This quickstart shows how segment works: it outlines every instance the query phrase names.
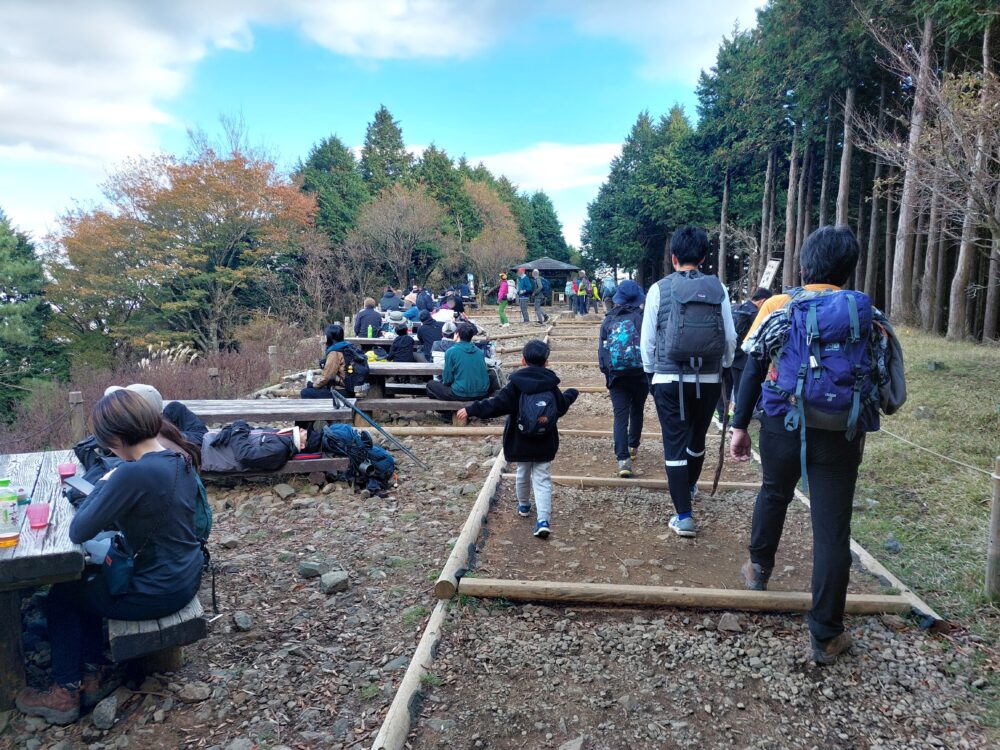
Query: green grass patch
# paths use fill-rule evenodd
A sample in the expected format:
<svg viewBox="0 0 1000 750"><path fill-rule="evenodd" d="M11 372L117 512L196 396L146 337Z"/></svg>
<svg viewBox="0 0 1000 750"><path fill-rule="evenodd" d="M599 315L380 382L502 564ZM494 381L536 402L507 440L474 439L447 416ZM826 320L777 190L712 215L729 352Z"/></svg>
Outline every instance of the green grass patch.
<svg viewBox="0 0 1000 750"><path fill-rule="evenodd" d="M403 610L402 615L402 623L408 627L411 627L422 621L429 613L429 609L422 605L414 605Z"/></svg>
<svg viewBox="0 0 1000 750"><path fill-rule="evenodd" d="M421 676L421 684L425 686L430 686L437 687L443 685L444 681L441 677L433 673L428 672Z"/></svg>
<svg viewBox="0 0 1000 750"><path fill-rule="evenodd" d="M381 692L380 686L376 683L369 683L360 690L360 695L363 700L372 700L379 696Z"/></svg>

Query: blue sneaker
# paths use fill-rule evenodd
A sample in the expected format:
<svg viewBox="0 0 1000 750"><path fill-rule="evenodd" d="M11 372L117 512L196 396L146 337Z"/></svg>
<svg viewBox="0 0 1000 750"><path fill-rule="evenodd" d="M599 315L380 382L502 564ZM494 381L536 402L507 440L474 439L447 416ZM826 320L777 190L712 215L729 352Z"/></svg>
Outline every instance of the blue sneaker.
<svg viewBox="0 0 1000 750"><path fill-rule="evenodd" d="M695 523L692 517L681 519L677 515L673 515L670 520L668 526L672 530L679 536L684 537L696 537L696 528Z"/></svg>
<svg viewBox="0 0 1000 750"><path fill-rule="evenodd" d="M534 533L534 536L542 539L546 539L550 533L549 521L545 520L540 520L536 522Z"/></svg>
<svg viewBox="0 0 1000 750"><path fill-rule="evenodd" d="M527 517L530 515L531 507L529 503L522 503L518 502L517 511L519 515L523 517Z"/></svg>

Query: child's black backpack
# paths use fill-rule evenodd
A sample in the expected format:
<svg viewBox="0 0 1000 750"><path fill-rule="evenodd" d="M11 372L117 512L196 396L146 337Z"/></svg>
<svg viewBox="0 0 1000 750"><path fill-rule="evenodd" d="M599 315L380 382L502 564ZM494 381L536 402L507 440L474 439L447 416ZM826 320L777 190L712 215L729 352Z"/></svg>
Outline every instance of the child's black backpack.
<svg viewBox="0 0 1000 750"><path fill-rule="evenodd" d="M538 393L530 393L522 392L519 398L517 428L524 436L543 437L554 431L558 417L557 397L555 391L543 391Z"/></svg>

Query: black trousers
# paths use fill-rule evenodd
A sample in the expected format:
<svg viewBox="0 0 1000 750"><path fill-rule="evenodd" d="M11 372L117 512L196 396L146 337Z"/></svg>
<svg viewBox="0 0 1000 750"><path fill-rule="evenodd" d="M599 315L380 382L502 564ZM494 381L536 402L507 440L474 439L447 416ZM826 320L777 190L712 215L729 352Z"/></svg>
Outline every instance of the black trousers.
<svg viewBox="0 0 1000 750"><path fill-rule="evenodd" d="M609 387L609 393L613 408L614 449L617 461L629 458L629 448L639 448L643 425L644 407L649 392L645 374L636 376L616 377Z"/></svg>
<svg viewBox="0 0 1000 750"><path fill-rule="evenodd" d="M467 397L469 396L460 396L454 393L451 387L444 385L440 380L431 380L426 383L427 394L430 398L447 401L455 400L464 401L472 401L484 398L487 394L483 394L479 396Z"/></svg>
<svg viewBox="0 0 1000 750"><path fill-rule="evenodd" d="M812 608L808 616L809 629L815 638L824 642L844 631L843 618L852 557L850 550L850 528L855 487L864 447L864 433L850 441L846 440L843 432L807 429L807 466L813 539L812 592ZM763 417L759 441L763 475L762 485L755 503L749 549L751 560L765 568L773 568L788 507L794 496L794 489L801 476L800 450L801 444L799 432L785 431L782 418Z"/></svg>
<svg viewBox="0 0 1000 750"><path fill-rule="evenodd" d="M683 383L683 390L678 382L653 385L653 394L662 433L665 466L671 499L678 514L691 512L691 488L695 486L700 476L704 463L706 434L722 388L719 383L701 383L698 397L695 383ZM684 420L680 414L680 397L684 397Z"/></svg>

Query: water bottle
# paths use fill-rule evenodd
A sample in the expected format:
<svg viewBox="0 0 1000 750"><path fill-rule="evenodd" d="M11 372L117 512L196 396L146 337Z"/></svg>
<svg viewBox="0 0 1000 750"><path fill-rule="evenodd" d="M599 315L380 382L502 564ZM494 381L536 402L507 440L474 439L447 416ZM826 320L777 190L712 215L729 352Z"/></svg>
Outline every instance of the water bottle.
<svg viewBox="0 0 1000 750"><path fill-rule="evenodd" d="M17 492L10 488L10 479L0 479L0 548L7 548L16 546L19 540L20 524L20 517L18 511Z"/></svg>

